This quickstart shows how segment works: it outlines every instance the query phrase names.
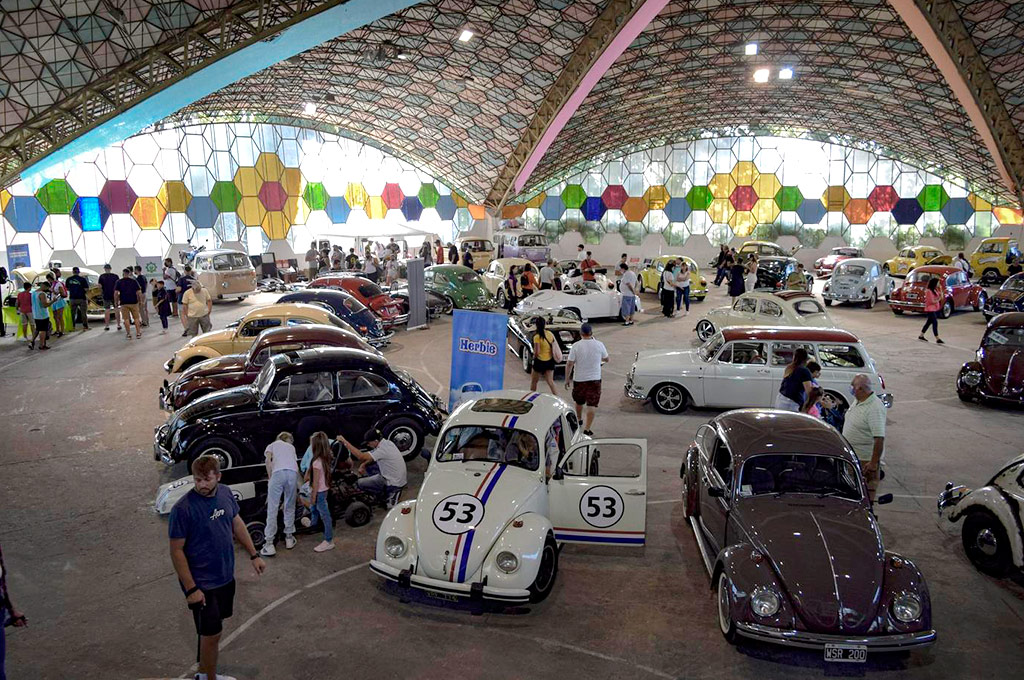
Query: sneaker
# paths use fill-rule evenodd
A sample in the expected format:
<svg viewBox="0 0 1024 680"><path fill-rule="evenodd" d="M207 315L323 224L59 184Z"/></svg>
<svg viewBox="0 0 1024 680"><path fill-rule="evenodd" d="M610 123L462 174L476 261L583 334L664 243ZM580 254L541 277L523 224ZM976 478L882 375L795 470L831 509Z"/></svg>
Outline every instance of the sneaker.
<svg viewBox="0 0 1024 680"><path fill-rule="evenodd" d="M593 436L594 433L590 430L584 430L584 434L588 436Z"/></svg>
<svg viewBox="0 0 1024 680"><path fill-rule="evenodd" d="M936 344L945 344L943 340L939 338L935 338L937 339L935 340Z"/></svg>
<svg viewBox="0 0 1024 680"><path fill-rule="evenodd" d="M181 337L187 337L188 335L187 331L186 331L182 333Z"/></svg>
<svg viewBox="0 0 1024 680"><path fill-rule="evenodd" d="M332 542L328 542L325 540L318 545L314 548L314 552L324 552L335 549L335 544Z"/></svg>
<svg viewBox="0 0 1024 680"><path fill-rule="evenodd" d="M122 329L122 326L119 325L115 328L119 331L123 330Z"/></svg>
<svg viewBox="0 0 1024 680"><path fill-rule="evenodd" d="M286 549L292 549L296 546L297 542L293 535L286 535L285 540L285 545Z"/></svg>
<svg viewBox="0 0 1024 680"><path fill-rule="evenodd" d="M105 326L104 329L105 331L109 331L110 329L110 327L109 326Z"/></svg>
<svg viewBox="0 0 1024 680"><path fill-rule="evenodd" d="M260 555L269 557L276 555L276 549L271 541L266 541L264 545L260 551Z"/></svg>
<svg viewBox="0 0 1024 680"><path fill-rule="evenodd" d="M919 335L918 338L921 341L928 342L926 338L922 335Z"/></svg>
<svg viewBox="0 0 1024 680"><path fill-rule="evenodd" d="M304 528L308 528L312 526L312 523L310 517L306 516L301 518L300 519L300 523Z"/></svg>

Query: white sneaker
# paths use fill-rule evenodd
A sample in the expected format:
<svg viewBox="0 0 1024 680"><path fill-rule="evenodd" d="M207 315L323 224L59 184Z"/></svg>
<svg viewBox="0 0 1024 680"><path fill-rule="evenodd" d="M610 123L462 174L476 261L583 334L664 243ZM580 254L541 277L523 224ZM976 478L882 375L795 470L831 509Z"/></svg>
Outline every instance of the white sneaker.
<svg viewBox="0 0 1024 680"><path fill-rule="evenodd" d="M331 550L335 548L335 544L332 542L328 542L325 540L315 547L314 550L316 552L323 552Z"/></svg>
<svg viewBox="0 0 1024 680"><path fill-rule="evenodd" d="M286 535L285 540L285 545L286 549L293 549L297 542L295 538L291 535Z"/></svg>
<svg viewBox="0 0 1024 680"><path fill-rule="evenodd" d="M260 555L265 556L272 556L276 555L276 549L272 542L273 541L268 540L260 551Z"/></svg>
<svg viewBox="0 0 1024 680"><path fill-rule="evenodd" d="M311 520L309 516L305 516L305 517L300 518L300 523L304 528L308 528L312 526L312 524Z"/></svg>

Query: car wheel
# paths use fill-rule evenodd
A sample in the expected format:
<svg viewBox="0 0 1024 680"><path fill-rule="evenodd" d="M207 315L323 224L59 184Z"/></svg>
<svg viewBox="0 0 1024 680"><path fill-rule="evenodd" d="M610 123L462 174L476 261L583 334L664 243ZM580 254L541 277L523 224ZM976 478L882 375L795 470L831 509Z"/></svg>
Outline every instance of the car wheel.
<svg viewBox="0 0 1024 680"><path fill-rule="evenodd" d="M196 458L205 455L213 456L218 459L221 471L227 469L238 463L240 456L238 447L230 441L220 438L211 438L201 442L193 449L193 453L189 458L188 463L189 469Z"/></svg>
<svg viewBox="0 0 1024 680"><path fill-rule="evenodd" d="M718 618L720 630L728 643L735 644L736 638L736 628L731 616L731 596L730 598L731 583L723 570L718 576L717 599Z"/></svg>
<svg viewBox="0 0 1024 680"><path fill-rule="evenodd" d="M1010 574L1013 568L1010 545L1006 531L1002 523L989 510L979 509L971 512L966 516L962 529L962 541L968 557L978 570L993 577L1002 578Z"/></svg>
<svg viewBox="0 0 1024 680"><path fill-rule="evenodd" d="M701 319L696 326L696 332L699 339L703 342L711 338L715 332L715 328L712 322L711 322L706 319Z"/></svg>
<svg viewBox="0 0 1024 680"><path fill-rule="evenodd" d="M655 388L652 392L650 398L652 403L657 411L664 414L674 414L682 412L687 408L689 397L685 389L678 385L673 383L663 383Z"/></svg>
<svg viewBox="0 0 1024 680"><path fill-rule="evenodd" d="M824 303L826 307L831 307L833 303L834 302L830 299L826 299L828 298L824 299Z"/></svg>
<svg viewBox="0 0 1024 680"><path fill-rule="evenodd" d="M447 309L446 314L451 315L455 307L454 299L449 296L445 296L446 305Z"/></svg>
<svg viewBox="0 0 1024 680"><path fill-rule="evenodd" d="M866 309L872 309L877 301L877 294L875 290L872 290L871 294L868 300L864 304Z"/></svg>
<svg viewBox="0 0 1024 680"><path fill-rule="evenodd" d="M544 600L550 593L556 580L558 565L558 547L552 536L548 534L543 547L538 571L533 583L528 587L531 603L538 603Z"/></svg>
<svg viewBox="0 0 1024 680"><path fill-rule="evenodd" d="M991 268L984 270L981 277L982 283L989 285L994 285L999 282L1000 275L998 270Z"/></svg>
<svg viewBox="0 0 1024 680"><path fill-rule="evenodd" d="M260 521L253 521L246 524L246 528L255 548L259 549L263 547L267 539L265 533L266 527L264 522ZM274 540L272 536L270 540Z"/></svg>
<svg viewBox="0 0 1024 680"><path fill-rule="evenodd" d="M358 527L366 525L370 520L372 516L372 511L370 507L361 501L353 501L346 509L344 513L344 520L349 526Z"/></svg>
<svg viewBox="0 0 1024 680"><path fill-rule="evenodd" d="M983 291L979 293L973 306L974 311L980 311L985 305L987 301L987 294Z"/></svg>
<svg viewBox="0 0 1024 680"><path fill-rule="evenodd" d="M497 306L504 308L506 304L506 296L504 290L500 286L495 296L496 300Z"/></svg>
<svg viewBox="0 0 1024 680"><path fill-rule="evenodd" d="M523 370L528 374L532 373L531 372L532 364L532 353L529 348L524 346L521 351L521 358Z"/></svg>
<svg viewBox="0 0 1024 680"><path fill-rule="evenodd" d="M944 303L942 307L939 312L939 317L942 319L946 319L950 317L953 311L953 306L951 300L947 299Z"/></svg>
<svg viewBox="0 0 1024 680"><path fill-rule="evenodd" d="M566 310L575 314L583 321L583 317L578 307L567 307Z"/></svg>
<svg viewBox="0 0 1024 680"><path fill-rule="evenodd" d="M395 443L406 462L414 460L421 452L424 442L424 435L420 426L412 420L407 418L398 418L385 425L381 430L383 436Z"/></svg>

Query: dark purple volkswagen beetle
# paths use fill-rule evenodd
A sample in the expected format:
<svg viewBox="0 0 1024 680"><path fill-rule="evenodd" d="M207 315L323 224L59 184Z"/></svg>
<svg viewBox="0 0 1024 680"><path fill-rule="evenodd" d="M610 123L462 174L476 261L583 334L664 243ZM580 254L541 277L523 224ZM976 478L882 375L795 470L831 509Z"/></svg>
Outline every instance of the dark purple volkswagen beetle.
<svg viewBox="0 0 1024 680"><path fill-rule="evenodd" d="M682 467L684 515L689 520L717 596L720 630L731 643L739 636L795 647L823 649L825 661L864 662L869 651L897 651L933 644L929 591L921 573L911 561L884 549L881 534L873 516L857 458L845 439L832 427L809 415L766 409L744 409L724 413L699 429L694 443L688 448Z"/></svg>

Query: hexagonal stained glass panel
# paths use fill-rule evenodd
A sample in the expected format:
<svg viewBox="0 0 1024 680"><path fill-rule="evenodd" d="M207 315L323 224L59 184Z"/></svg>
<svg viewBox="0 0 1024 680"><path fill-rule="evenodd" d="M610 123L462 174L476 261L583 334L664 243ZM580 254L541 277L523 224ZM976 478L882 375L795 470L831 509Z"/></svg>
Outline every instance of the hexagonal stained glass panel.
<svg viewBox="0 0 1024 680"><path fill-rule="evenodd" d="M644 193L643 198L651 211L664 210L664 209L670 197L665 186L659 185L649 187Z"/></svg>
<svg viewBox="0 0 1024 680"><path fill-rule="evenodd" d="M914 225L923 214L924 210L916 198L901 198L896 202L891 211L893 217L899 225Z"/></svg>
<svg viewBox="0 0 1024 680"><path fill-rule="evenodd" d="M326 208L327 215L330 219L332 224L345 224L351 211L350 207L344 197L332 197L327 201Z"/></svg>
<svg viewBox="0 0 1024 680"><path fill-rule="evenodd" d="M53 179L42 186L35 194L40 203L49 214L70 214L78 197L67 181L62 179Z"/></svg>
<svg viewBox="0 0 1024 680"><path fill-rule="evenodd" d="M592 221L601 220L605 212L606 207L603 201L600 197L592 196L585 199L581 207L581 211L585 220Z"/></svg>
<svg viewBox="0 0 1024 680"><path fill-rule="evenodd" d="M264 181L280 181L284 170L284 165L275 153L264 152L259 154L256 161L255 168L260 177Z"/></svg>
<svg viewBox="0 0 1024 680"><path fill-rule="evenodd" d="M266 214L266 208L257 196L243 196L240 200L236 209L237 215L244 225L248 227L260 227Z"/></svg>
<svg viewBox="0 0 1024 680"><path fill-rule="evenodd" d="M156 197L139 197L131 211L132 216L141 229L146 230L159 230L168 212Z"/></svg>
<svg viewBox="0 0 1024 680"><path fill-rule="evenodd" d="M949 196L941 184L929 184L924 187L916 197L923 210L929 212L936 211L940 211L949 199Z"/></svg>
<svg viewBox="0 0 1024 680"><path fill-rule="evenodd" d="M319 182L312 182L307 184L303 193L303 197L307 204L311 210L324 210L326 207L328 196L323 184Z"/></svg>
<svg viewBox="0 0 1024 680"><path fill-rule="evenodd" d="M407 221L416 221L420 219L424 208L416 195L404 197L401 207L401 213Z"/></svg>
<svg viewBox="0 0 1024 680"><path fill-rule="evenodd" d="M686 197L688 203L692 210L699 211L707 210L711 204L714 197L708 187L699 185L691 188Z"/></svg>
<svg viewBox="0 0 1024 680"><path fill-rule="evenodd" d="M46 211L35 196L12 196L3 211L4 216L17 233L39 233L47 216Z"/></svg>
<svg viewBox="0 0 1024 680"><path fill-rule="evenodd" d="M748 186L753 185L758 178L760 173L753 162L749 161L739 161L733 168L730 174L735 182L739 186Z"/></svg>
<svg viewBox="0 0 1024 680"><path fill-rule="evenodd" d="M735 210L729 198L715 198L708 207L707 211L714 223L723 224L729 222Z"/></svg>
<svg viewBox="0 0 1024 680"><path fill-rule="evenodd" d="M708 184L708 188L715 199L728 199L736 188L737 184L731 175L727 173L717 173Z"/></svg>
<svg viewBox="0 0 1024 680"><path fill-rule="evenodd" d="M867 198L875 212L890 212L900 198L896 191L892 186L884 185L874 186Z"/></svg>
<svg viewBox="0 0 1024 680"><path fill-rule="evenodd" d="M665 207L665 213L670 222L684 222L690 215L692 210L686 198L681 198L673 197L667 203Z"/></svg>
<svg viewBox="0 0 1024 680"><path fill-rule="evenodd" d="M421 203L424 208L434 208L436 205L440 195L433 183L423 183L420 187L417 195Z"/></svg>
<svg viewBox="0 0 1024 680"><path fill-rule="evenodd" d="M367 194L362 184L358 183L349 183L344 194L346 201L351 209L355 209L364 208L368 198ZM444 219L453 219L449 217Z"/></svg>
<svg viewBox="0 0 1024 680"><path fill-rule="evenodd" d="M730 196L730 200L737 211L750 211L758 199L758 197L752 186L746 185L736 187Z"/></svg>
<svg viewBox="0 0 1024 680"><path fill-rule="evenodd" d="M602 194L601 198L605 205L610 210L620 210L625 202L629 197L625 187L617 184L612 184L607 187Z"/></svg>
<svg viewBox="0 0 1024 680"><path fill-rule="evenodd" d="M622 206L622 213L629 222L641 222L647 214L649 209L646 201L640 197L631 197L626 200Z"/></svg>
<svg viewBox="0 0 1024 680"><path fill-rule="evenodd" d="M132 209L138 197L127 180L108 180L104 185L99 196L100 201L105 204L112 214L128 214Z"/></svg>
<svg viewBox="0 0 1024 680"><path fill-rule="evenodd" d="M275 181L267 181L262 184L258 196L261 202L268 211L279 211L283 209L285 201L289 196L279 182Z"/></svg>
<svg viewBox="0 0 1024 680"><path fill-rule="evenodd" d="M874 212L874 208L868 199L864 198L854 198L849 201L844 210L844 213L851 224L867 224Z"/></svg>
<svg viewBox="0 0 1024 680"><path fill-rule="evenodd" d="M781 211L797 211L803 202L804 198L798 186L782 186L775 195L775 201Z"/></svg>
<svg viewBox="0 0 1024 680"><path fill-rule="evenodd" d="M768 223L773 223L778 217L781 211L776 201L772 198L760 198L755 202L752 212L757 223L761 224Z"/></svg>
<svg viewBox="0 0 1024 680"><path fill-rule="evenodd" d="M822 195L822 200L828 212L842 212L850 200L850 195L845 186L829 186Z"/></svg>
<svg viewBox="0 0 1024 680"><path fill-rule="evenodd" d="M79 197L71 213L72 218L83 231L89 232L102 231L110 216L110 212L98 197Z"/></svg>
<svg viewBox="0 0 1024 680"><path fill-rule="evenodd" d="M381 197L388 209L401 209L404 198L404 194L397 183L386 183L382 192Z"/></svg>
<svg viewBox="0 0 1024 680"><path fill-rule="evenodd" d="M197 196L192 199L185 212L191 222L199 229L212 229L215 225L220 212L215 203L209 196Z"/></svg>
<svg viewBox="0 0 1024 680"><path fill-rule="evenodd" d="M734 234L738 237L744 238L748 237L753 233L754 229L757 225L757 221L752 213L748 211L737 211L730 217L729 222Z"/></svg>
<svg viewBox="0 0 1024 680"><path fill-rule="evenodd" d="M164 182L156 196L168 213L185 213L192 199L192 195L186 187L183 181L177 180Z"/></svg>
<svg viewBox="0 0 1024 680"><path fill-rule="evenodd" d="M371 219L384 219L388 211L388 207L381 196L373 196L368 197L363 207L367 215Z"/></svg>
<svg viewBox="0 0 1024 680"><path fill-rule="evenodd" d="M291 224L287 216L281 211L268 211L264 216L261 225L264 233L272 240L281 239L285 239L291 227Z"/></svg>
<svg viewBox="0 0 1024 680"><path fill-rule="evenodd" d="M235 173L233 180L236 188L242 197L257 197L263 182L262 178L254 167L239 167Z"/></svg>

